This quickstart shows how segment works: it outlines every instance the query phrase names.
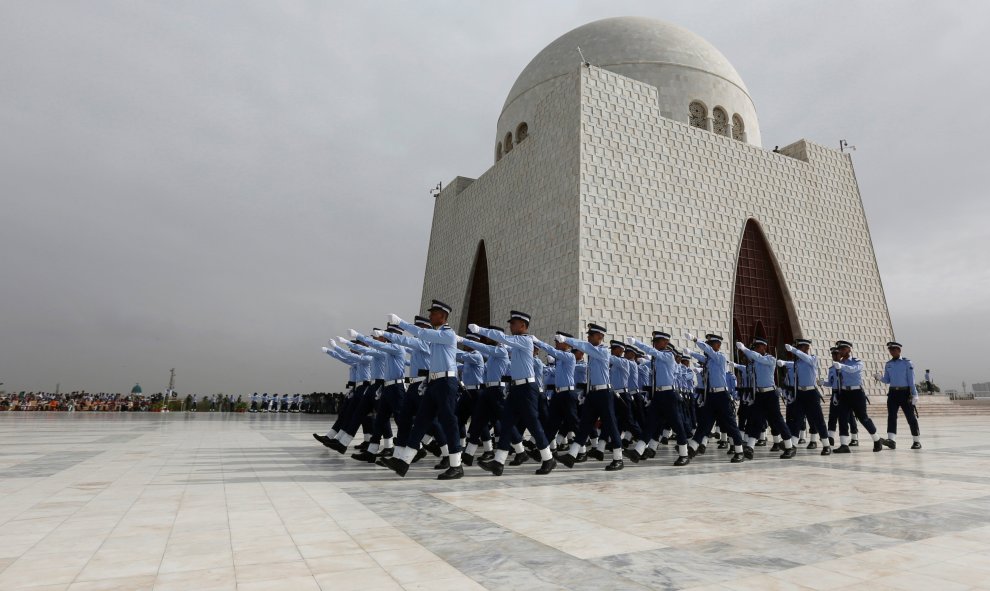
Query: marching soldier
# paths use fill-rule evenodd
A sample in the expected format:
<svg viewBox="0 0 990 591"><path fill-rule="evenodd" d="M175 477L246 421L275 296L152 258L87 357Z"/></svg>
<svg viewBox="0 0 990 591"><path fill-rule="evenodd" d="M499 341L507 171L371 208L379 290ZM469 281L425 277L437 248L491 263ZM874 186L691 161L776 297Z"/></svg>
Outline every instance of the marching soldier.
<svg viewBox="0 0 990 591"><path fill-rule="evenodd" d="M821 440L823 448L820 455L826 456L831 455L831 447L827 428L821 408L821 395L817 388L817 356L810 354L811 340L802 338L795 341L795 345L785 344L785 349L795 357L794 362L788 362L793 369L796 398L795 404L799 407L801 413L807 420L812 433L817 432Z"/></svg>
<svg viewBox="0 0 990 591"><path fill-rule="evenodd" d="M366 451L352 455L353 459L374 463L381 450L392 448L392 440L391 421L393 416L399 416L406 390L405 383L405 362L406 350L398 344L394 344L384 337L385 333L401 334L402 329L395 325L389 324L384 332L375 328L372 339L351 330L351 336L359 341L368 345L374 349L368 352L374 356L381 356L384 367L383 384L375 408L375 415L369 447Z"/></svg>
<svg viewBox="0 0 990 591"><path fill-rule="evenodd" d="M752 362L755 379L754 389L755 393L753 409L756 422L761 425L765 421L775 428L781 437L785 452L779 457L783 459L793 458L797 453L791 438L791 434L780 411L780 402L775 381L775 375L777 362L776 358L769 354L767 342L761 338L754 338L752 342L753 351L740 342L736 342L736 348ZM757 431L751 428L747 433L750 445L746 447L745 452L747 459L752 459L753 447L759 435Z"/></svg>
<svg viewBox="0 0 990 591"><path fill-rule="evenodd" d="M452 308L443 302L434 299L428 311L431 328L427 329L406 322L394 314L389 315L390 322L426 343L430 350L428 382L405 446L400 449L396 447L392 457L386 460L386 465L400 476L405 476L423 438L434 419L438 419L448 446L450 467L438 476L439 481L463 478L459 440L459 433L455 408L457 397L457 376L456 367L457 335L446 323Z"/></svg>
<svg viewBox="0 0 990 591"><path fill-rule="evenodd" d="M519 433L508 433L509 429L520 423L528 430L535 440L543 464L534 474L543 475L548 474L557 466L539 420L538 398L541 394L538 390L534 373L534 337L528 334L531 318L529 314L511 310L509 321L510 336L500 331L483 328L474 324L467 326L470 331L506 345L511 350L510 361L511 384L508 397L503 406L500 422L503 431L500 436L494 458L490 461L479 461L479 466L497 476L502 475L510 447L516 450L516 464L522 464L527 456L521 449L521 441L510 441Z"/></svg>
<svg viewBox="0 0 990 591"><path fill-rule="evenodd" d="M588 323L587 341L581 341L558 334L554 337L557 343L563 342L575 349L581 351L588 357L587 378L587 393L581 411L579 431L568 452L560 456L561 462L570 469L576 463L581 447L586 445L593 431L595 422L600 419L602 423L602 436L609 437L613 442L612 461L605 469L609 471L623 470L621 441L615 415L615 396L611 390L609 378L611 354L608 348L602 344L606 334L606 327L593 323ZM604 443L600 441L600 445L604 448Z"/></svg>
<svg viewBox="0 0 990 591"><path fill-rule="evenodd" d="M491 432L497 426L505 393L504 382L509 373L509 353L506 347L491 339L479 335L480 341L466 340L458 341L462 344L479 352L485 357L484 378L484 388L479 395L471 418L467 444L462 455L463 463L469 466L473 464L475 454L479 445L483 445L483 454L480 459L491 460L494 456ZM489 330L502 331L501 327L487 326Z"/></svg>
<svg viewBox="0 0 990 591"><path fill-rule="evenodd" d="M738 428L731 404L726 381L726 368L728 360L720 350L723 340L718 334L706 334L706 340L696 339L692 333L686 333L686 337L702 350L701 354L691 352L693 356L706 365L703 374L703 389L699 404L700 410L694 437L688 441L688 453L690 458L700 453L706 437L716 422L720 423L723 431L727 432L734 445L731 463L739 463L744 461L743 448L743 437Z"/></svg>
<svg viewBox="0 0 990 591"><path fill-rule="evenodd" d="M882 442L891 449L896 449L897 420L898 410L903 410L912 434L913 442L911 449L921 449L920 430L916 412L918 397L915 381L913 364L910 360L901 356L902 345L898 342L893 341L886 343L891 359L886 362L883 374L877 373L873 376L876 380L889 386L887 400L888 416L887 425L888 429L887 438Z"/></svg>
<svg viewBox="0 0 990 591"><path fill-rule="evenodd" d="M646 444L641 440L637 442L635 448L627 451L631 457L644 454L647 447L655 453L660 442L652 437L665 426L673 428L676 434L678 458L674 463L675 466L684 466L690 462L687 442L688 432L681 418L679 407L679 396L675 387L676 380L675 373L678 367L674 352L670 350L670 333L655 330L652 334L653 347L630 337L625 340L628 344L638 347L651 357L650 366L653 379L653 396L647 408L647 422L644 433L652 439Z"/></svg>
<svg viewBox="0 0 990 591"><path fill-rule="evenodd" d="M845 340L838 340L835 345L838 350L839 360L833 362L833 366L837 371L837 376L840 389L840 412L851 413L866 428L874 442L873 452L882 452L883 445L873 422L868 415L866 407L867 399L862 384L863 362L857 358L852 356L852 343ZM840 432L840 436L848 439L848 428L845 433ZM852 416L849 422L853 422Z"/></svg>
<svg viewBox="0 0 990 591"><path fill-rule="evenodd" d="M576 432L578 428L577 399L575 376L575 369L577 362L575 354L571 352L571 347L565 342L558 342L553 346L534 338L535 346L547 353L548 359L553 359L555 390L549 402L549 414L545 434L555 439L551 442L551 447L555 449L565 443L567 433ZM570 334L558 331L554 334L572 338Z"/></svg>

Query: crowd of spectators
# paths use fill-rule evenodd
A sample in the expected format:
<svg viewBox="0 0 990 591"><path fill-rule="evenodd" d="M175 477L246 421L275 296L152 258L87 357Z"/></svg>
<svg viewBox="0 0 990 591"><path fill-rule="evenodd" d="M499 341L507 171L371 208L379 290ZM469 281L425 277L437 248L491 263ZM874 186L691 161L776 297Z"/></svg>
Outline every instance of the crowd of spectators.
<svg viewBox="0 0 990 591"><path fill-rule="evenodd" d="M109 412L157 412L162 410L165 397L162 393L146 395L142 394L71 392L67 393L23 392L0 392L0 411L58 411L75 412L86 411ZM168 396L167 409L172 412L247 412L251 395L236 396L219 394L211 396L188 394ZM337 414L344 398L344 393L321 393L302 394L299 408L293 411L314 414Z"/></svg>

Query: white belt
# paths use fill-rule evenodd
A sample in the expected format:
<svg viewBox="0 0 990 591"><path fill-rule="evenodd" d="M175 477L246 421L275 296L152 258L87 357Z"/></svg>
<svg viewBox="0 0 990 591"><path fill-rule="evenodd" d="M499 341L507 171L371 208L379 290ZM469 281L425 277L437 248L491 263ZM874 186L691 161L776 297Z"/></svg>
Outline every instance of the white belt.
<svg viewBox="0 0 990 591"><path fill-rule="evenodd" d="M815 387L798 387L797 390L802 392L811 391L815 391L818 389Z"/></svg>
<svg viewBox="0 0 990 591"><path fill-rule="evenodd" d="M589 387L589 391L593 392L597 391L606 390L610 388L610 386L606 384L604 385L593 385Z"/></svg>
<svg viewBox="0 0 990 591"><path fill-rule="evenodd" d="M661 392L670 391L674 390L674 386L657 386L654 388L654 392Z"/></svg>
<svg viewBox="0 0 990 591"><path fill-rule="evenodd" d="M365 386L370 384L370 381L366 380L365 381L361 381L356 384L359 386Z"/></svg>
<svg viewBox="0 0 990 591"><path fill-rule="evenodd" d="M614 390L615 395L616 394L622 394L627 393L627 389L623 388L624 389L620 389Z"/></svg>
<svg viewBox="0 0 990 591"><path fill-rule="evenodd" d="M456 371L447 371L445 372L433 372L429 374L429 379L433 380L451 377L456 377Z"/></svg>
<svg viewBox="0 0 990 591"><path fill-rule="evenodd" d="M777 391L775 387L760 387L756 388L756 393L764 393Z"/></svg>
<svg viewBox="0 0 990 591"><path fill-rule="evenodd" d="M462 388L467 391L472 391L477 390L482 386L478 385L466 385Z"/></svg>
<svg viewBox="0 0 990 591"><path fill-rule="evenodd" d="M715 393L726 392L728 389L724 387L721 387L717 388L709 388L708 391L710 393Z"/></svg>
<svg viewBox="0 0 990 591"><path fill-rule="evenodd" d="M485 382L485 387L498 387L502 386L502 382L500 381L494 381L492 382Z"/></svg>
<svg viewBox="0 0 990 591"><path fill-rule="evenodd" d="M842 391L851 391L862 390L862 386L854 386L852 387L844 387L843 386Z"/></svg>
<svg viewBox="0 0 990 591"><path fill-rule="evenodd" d="M412 384L418 383L423 381L427 379L426 378L425 376L419 376L415 377L409 378L409 383Z"/></svg>
<svg viewBox="0 0 990 591"><path fill-rule="evenodd" d="M562 393L574 390L574 388L572 387L565 387L556 389L557 394L558 393Z"/></svg>
<svg viewBox="0 0 990 591"><path fill-rule="evenodd" d="M385 381L383 386L389 386L397 384L403 383L406 381L403 379L398 379L394 380Z"/></svg>
<svg viewBox="0 0 990 591"><path fill-rule="evenodd" d="M521 379L511 381L512 385L521 385L529 383L535 383L535 378L530 377L530 378Z"/></svg>

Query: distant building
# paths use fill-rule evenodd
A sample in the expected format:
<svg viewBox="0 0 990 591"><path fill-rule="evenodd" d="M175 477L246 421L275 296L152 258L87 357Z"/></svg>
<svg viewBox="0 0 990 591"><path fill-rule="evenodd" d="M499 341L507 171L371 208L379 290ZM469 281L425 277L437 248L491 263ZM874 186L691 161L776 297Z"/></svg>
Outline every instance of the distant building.
<svg viewBox="0 0 990 591"><path fill-rule="evenodd" d="M974 397L990 397L990 382L984 382L982 383L976 383L972 384L972 388Z"/></svg>

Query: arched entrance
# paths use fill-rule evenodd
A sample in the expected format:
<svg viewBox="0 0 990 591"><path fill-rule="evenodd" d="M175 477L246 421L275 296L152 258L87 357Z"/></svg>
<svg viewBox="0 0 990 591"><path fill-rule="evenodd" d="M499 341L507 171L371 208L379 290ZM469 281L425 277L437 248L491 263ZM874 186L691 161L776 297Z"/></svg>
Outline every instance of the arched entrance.
<svg viewBox="0 0 990 591"><path fill-rule="evenodd" d="M482 326L491 325L490 295L487 256L484 240L479 243L471 270L465 306L466 313L462 318L460 333L466 332L467 325L472 323Z"/></svg>
<svg viewBox="0 0 990 591"><path fill-rule="evenodd" d="M733 302L733 326L735 339L748 345L754 337L766 338L771 352L779 357L785 343L792 343L798 328L786 290L763 232L755 220L749 218L744 229L736 269Z"/></svg>

